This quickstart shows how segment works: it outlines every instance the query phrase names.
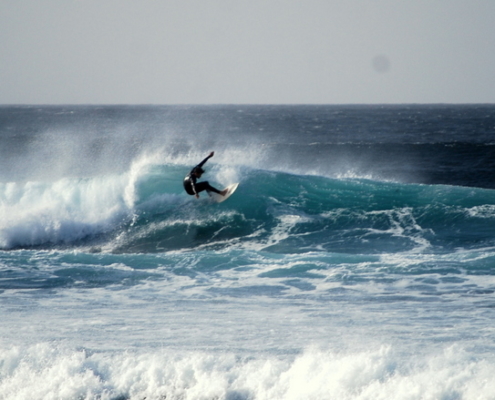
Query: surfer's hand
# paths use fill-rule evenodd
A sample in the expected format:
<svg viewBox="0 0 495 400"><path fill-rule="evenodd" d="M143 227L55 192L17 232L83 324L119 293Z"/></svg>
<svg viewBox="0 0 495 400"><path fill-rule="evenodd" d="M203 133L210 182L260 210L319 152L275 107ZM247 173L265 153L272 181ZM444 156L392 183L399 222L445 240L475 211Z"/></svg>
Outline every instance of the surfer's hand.
<svg viewBox="0 0 495 400"><path fill-rule="evenodd" d="M214 155L214 151L212 151L209 155L209 157L213 157Z"/></svg>
<svg viewBox="0 0 495 400"><path fill-rule="evenodd" d="M200 198L199 194L196 194L195 197L199 199Z"/></svg>

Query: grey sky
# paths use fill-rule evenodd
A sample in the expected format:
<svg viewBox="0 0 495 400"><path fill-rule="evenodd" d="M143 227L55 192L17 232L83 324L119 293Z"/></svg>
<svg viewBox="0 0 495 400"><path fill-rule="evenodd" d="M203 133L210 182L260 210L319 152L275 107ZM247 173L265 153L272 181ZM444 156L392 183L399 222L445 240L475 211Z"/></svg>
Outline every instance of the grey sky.
<svg viewBox="0 0 495 400"><path fill-rule="evenodd" d="M0 0L0 104L87 104L270 103L453 103L495 103L495 0L172 0Z"/></svg>

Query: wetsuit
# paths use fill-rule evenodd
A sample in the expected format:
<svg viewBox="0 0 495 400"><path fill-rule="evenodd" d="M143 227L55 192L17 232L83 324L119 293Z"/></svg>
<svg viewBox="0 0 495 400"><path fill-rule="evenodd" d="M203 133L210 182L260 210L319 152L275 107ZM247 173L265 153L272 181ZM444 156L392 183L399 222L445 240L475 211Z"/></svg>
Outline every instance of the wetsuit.
<svg viewBox="0 0 495 400"><path fill-rule="evenodd" d="M204 160L191 170L189 174L185 177L183 182L184 188L189 195L195 195L205 190L210 191L221 194L219 190L213 187L206 181L201 182L197 183L198 177L193 173L197 170L202 171L202 168L201 168L210 157L211 156L207 156Z"/></svg>

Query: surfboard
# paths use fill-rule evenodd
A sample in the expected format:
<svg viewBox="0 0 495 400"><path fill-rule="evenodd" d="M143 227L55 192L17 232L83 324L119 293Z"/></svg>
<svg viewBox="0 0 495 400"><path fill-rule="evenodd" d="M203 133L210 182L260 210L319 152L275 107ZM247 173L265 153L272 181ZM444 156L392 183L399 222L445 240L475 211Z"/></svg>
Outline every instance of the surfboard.
<svg viewBox="0 0 495 400"><path fill-rule="evenodd" d="M217 193L213 192L209 193L213 201L217 202L218 203L222 202L226 200L234 193L237 188L239 184L240 183L234 183L229 185L223 190L227 189L227 193L223 196Z"/></svg>

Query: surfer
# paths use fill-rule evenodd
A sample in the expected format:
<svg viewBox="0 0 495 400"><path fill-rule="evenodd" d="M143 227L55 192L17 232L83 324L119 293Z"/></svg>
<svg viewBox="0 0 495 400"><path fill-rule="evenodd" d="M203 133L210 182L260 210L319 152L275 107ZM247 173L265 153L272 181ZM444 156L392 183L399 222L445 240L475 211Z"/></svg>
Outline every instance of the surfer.
<svg viewBox="0 0 495 400"><path fill-rule="evenodd" d="M197 182L198 177L199 179L205 171L201 168L206 162L209 158L213 157L214 153L213 150L205 159L191 170L189 174L185 177L183 182L184 188L189 195L195 195L196 198L199 198L199 193L205 190L214 192L219 194L223 196L227 193L228 189L221 191L211 186L208 181Z"/></svg>

